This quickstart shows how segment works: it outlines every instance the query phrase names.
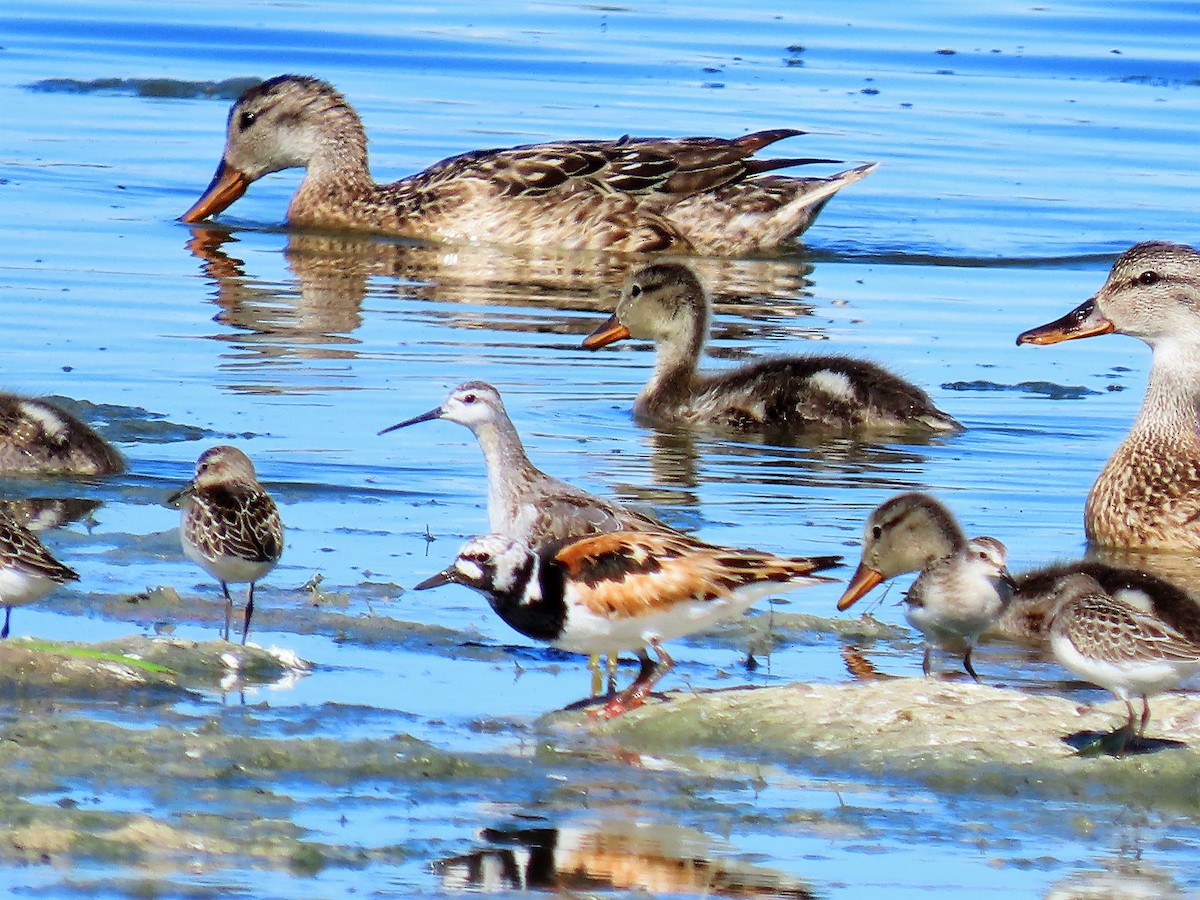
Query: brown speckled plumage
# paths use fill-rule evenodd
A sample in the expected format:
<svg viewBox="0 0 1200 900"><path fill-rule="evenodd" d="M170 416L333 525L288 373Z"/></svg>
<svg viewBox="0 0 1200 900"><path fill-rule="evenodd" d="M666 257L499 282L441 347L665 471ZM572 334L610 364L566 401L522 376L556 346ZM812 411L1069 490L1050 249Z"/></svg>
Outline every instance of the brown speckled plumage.
<svg viewBox="0 0 1200 900"><path fill-rule="evenodd" d="M59 407L44 400L0 393L0 475L92 476L114 474L124 471L125 465L121 455L92 429Z"/></svg>
<svg viewBox="0 0 1200 900"><path fill-rule="evenodd" d="M228 640L232 603L228 583L249 583L242 640L245 644L253 611L254 584L276 566L283 552L283 526L276 504L258 481L252 462L242 451L230 446L217 446L207 450L199 457L193 481L171 499L181 506L180 538L186 554L220 582L226 601L225 636Z"/></svg>
<svg viewBox="0 0 1200 900"><path fill-rule="evenodd" d="M1130 738L1143 736L1150 717L1148 697L1177 686L1186 678L1200 670L1200 646L1153 613L1111 596L1090 575L1075 573L1061 578L1055 589L1056 610L1050 622L1050 645L1056 660L1079 677L1111 691L1127 705L1128 715L1118 752L1123 752ZM1141 697L1143 703L1140 721L1137 726L1132 697Z"/></svg>
<svg viewBox="0 0 1200 900"><path fill-rule="evenodd" d="M16 520L6 509L0 508L0 603L5 609L4 623L0 630L0 638L8 638L11 608L37 601L56 586L79 579L77 573L57 560L34 533Z"/></svg>
<svg viewBox="0 0 1200 900"><path fill-rule="evenodd" d="M506 149L473 151L441 161L422 172L390 184L376 185L369 172L364 128L356 112L333 86L314 78L284 74L247 90L231 109L222 164L204 196L181 218L190 223L218 213L240 197L255 179L289 167L307 167L307 173L289 206L288 218L292 225L365 231L452 243L476 242L634 252L672 251L732 255L773 248L791 241L807 227L834 192L868 174L875 165L864 165L823 179L764 174L772 170L821 160L789 158L757 159L752 154L777 141L803 133L792 129L764 131L729 140L713 137L669 139L625 137L608 141L561 141Z"/></svg>
<svg viewBox="0 0 1200 900"><path fill-rule="evenodd" d="M995 622L984 632L984 636L1040 648L1048 648L1050 623L1060 602L1058 587L1066 576L1084 574L1099 583L1105 592L1126 603L1144 610L1200 644L1200 605L1185 590L1161 578L1142 571L1092 560L1078 560L1050 565L1016 575L1012 598ZM921 491L894 495L872 511L864 527L862 559L837 607L846 609L880 583L904 573L925 571L942 559L965 552L969 542L952 513L935 497Z"/></svg>
<svg viewBox="0 0 1200 900"><path fill-rule="evenodd" d="M1045 344L1115 332L1135 336L1152 346L1153 362L1143 405L1130 431L1101 472L1088 495L1084 513L1085 532L1093 543L1108 547L1193 552L1200 550L1200 418L1196 412L1200 397L1200 253L1191 247L1161 242L1147 242L1136 245L1118 258L1100 292L1060 319L1020 334L1017 343Z"/></svg>
<svg viewBox="0 0 1200 900"><path fill-rule="evenodd" d="M634 403L634 415L651 422L695 425L734 432L754 432L780 438L825 432L952 432L962 428L954 419L938 410L924 391L874 363L845 356L819 355L770 358L723 372L699 373L699 362L710 328L710 300L692 269L679 263L661 263L642 268L626 278L615 314L584 340L583 347L594 350L627 337L654 340L657 352L654 372Z"/></svg>

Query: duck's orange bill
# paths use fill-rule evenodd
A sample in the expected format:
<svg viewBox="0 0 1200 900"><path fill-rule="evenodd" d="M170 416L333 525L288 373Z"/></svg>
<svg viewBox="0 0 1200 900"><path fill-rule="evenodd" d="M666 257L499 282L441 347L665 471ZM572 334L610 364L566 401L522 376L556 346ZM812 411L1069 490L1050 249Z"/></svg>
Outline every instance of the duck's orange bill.
<svg viewBox="0 0 1200 900"><path fill-rule="evenodd" d="M581 347L585 349L598 349L620 340L629 338L631 335L627 327L623 324L613 315L583 340Z"/></svg>
<svg viewBox="0 0 1200 900"><path fill-rule="evenodd" d="M245 193L251 181L243 174L229 166L222 160L210 184L192 207L179 218L183 223L196 223L206 218L220 213Z"/></svg>
<svg viewBox="0 0 1200 900"><path fill-rule="evenodd" d="M1017 345L1027 344L1047 345L1069 340L1110 333L1114 331L1114 324L1099 312L1094 298L1091 298L1064 316L1054 321L1021 333L1016 340Z"/></svg>
<svg viewBox="0 0 1200 900"><path fill-rule="evenodd" d="M860 563L850 581L848 586L837 604L837 609L843 612L859 599L884 580L882 574L875 570L871 569Z"/></svg>

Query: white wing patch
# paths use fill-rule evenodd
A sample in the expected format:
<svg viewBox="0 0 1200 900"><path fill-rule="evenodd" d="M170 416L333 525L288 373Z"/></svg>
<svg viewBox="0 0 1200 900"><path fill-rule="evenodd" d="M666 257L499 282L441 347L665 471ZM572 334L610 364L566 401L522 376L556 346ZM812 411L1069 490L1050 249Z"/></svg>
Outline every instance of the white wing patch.
<svg viewBox="0 0 1200 900"><path fill-rule="evenodd" d="M25 417L40 424L43 431L52 439L59 442L65 441L67 436L67 425L64 420L49 409L40 405L23 401L19 403L19 408Z"/></svg>
<svg viewBox="0 0 1200 900"><path fill-rule="evenodd" d="M847 374L826 369L821 369L808 377L808 382L815 390L819 390L833 398L845 402L853 402L857 397L852 383Z"/></svg>

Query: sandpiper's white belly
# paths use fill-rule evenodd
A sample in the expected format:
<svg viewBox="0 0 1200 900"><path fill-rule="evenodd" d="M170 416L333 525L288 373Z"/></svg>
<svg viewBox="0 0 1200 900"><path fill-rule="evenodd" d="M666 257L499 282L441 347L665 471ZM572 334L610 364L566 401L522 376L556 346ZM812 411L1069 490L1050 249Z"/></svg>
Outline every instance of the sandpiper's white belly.
<svg viewBox="0 0 1200 900"><path fill-rule="evenodd" d="M18 606L31 603L43 597L57 586L56 582L47 577L10 568L0 569L0 605L9 606Z"/></svg>
<svg viewBox="0 0 1200 900"><path fill-rule="evenodd" d="M1107 689L1122 699L1155 694L1177 687L1183 680L1200 668L1200 660L1176 660L1148 659L1118 663L1098 660L1081 653L1067 637L1057 634L1051 634L1051 649L1061 665L1084 680Z"/></svg>
<svg viewBox="0 0 1200 900"><path fill-rule="evenodd" d="M185 542L184 549L187 556L215 578L226 583L239 583L256 582L268 573L275 565L275 561L255 561L236 557L222 556L215 559L206 558L195 546Z"/></svg>

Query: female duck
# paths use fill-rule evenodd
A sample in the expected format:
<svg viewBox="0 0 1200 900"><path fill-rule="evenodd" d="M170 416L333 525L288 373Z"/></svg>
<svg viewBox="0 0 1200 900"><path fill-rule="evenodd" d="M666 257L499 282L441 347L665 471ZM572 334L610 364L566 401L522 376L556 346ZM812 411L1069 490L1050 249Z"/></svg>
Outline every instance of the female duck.
<svg viewBox="0 0 1200 900"><path fill-rule="evenodd" d="M690 268L674 262L648 266L627 277L615 314L584 340L582 347L593 350L628 337L654 340L657 351L655 371L633 405L636 416L660 422L708 426L725 430L797 435L816 430L953 432L962 428L954 419L938 410L924 391L870 362L843 356L811 356L776 358L709 375L698 373L698 362L710 328L710 300Z"/></svg>
<svg viewBox="0 0 1200 900"><path fill-rule="evenodd" d="M823 179L763 174L799 164L835 161L797 158L755 159L752 154L779 140L803 133L792 129L763 131L736 138L635 139L627 136L614 141L568 141L468 153L438 162L423 172L386 185L377 185L369 173L365 133L358 114L331 84L309 77L283 74L246 91L231 108L223 158L209 188L181 218L190 224L226 210L259 177L294 166L308 170L288 209L288 221L295 226L364 231L451 243L486 243L634 252L677 251L736 256L786 244L805 230L836 191L868 174L875 165L864 165Z"/></svg>
<svg viewBox="0 0 1200 900"><path fill-rule="evenodd" d="M1084 512L1086 534L1091 542L1108 547L1193 552L1200 550L1200 356L1200 253L1191 247L1161 242L1143 242L1118 257L1101 291L1064 317L1020 334L1016 343L1045 344L1115 332L1136 337L1151 345L1153 361L1143 405L1131 430L1105 466L1089 493Z"/></svg>

